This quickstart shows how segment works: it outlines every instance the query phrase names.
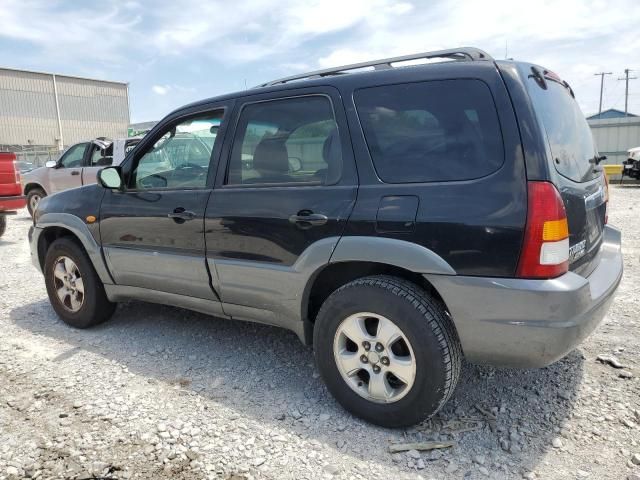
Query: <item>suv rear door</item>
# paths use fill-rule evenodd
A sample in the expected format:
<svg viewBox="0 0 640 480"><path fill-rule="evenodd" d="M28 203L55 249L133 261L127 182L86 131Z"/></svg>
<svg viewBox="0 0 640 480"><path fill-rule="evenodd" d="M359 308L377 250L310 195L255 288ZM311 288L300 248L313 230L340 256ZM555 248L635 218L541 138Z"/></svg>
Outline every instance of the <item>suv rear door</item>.
<svg viewBox="0 0 640 480"><path fill-rule="evenodd" d="M595 266L595 262L602 240L606 214L607 189L603 169L597 165L599 155L594 144L590 128L569 86L554 73L538 66L522 64L519 69L534 109L540 129L547 141L547 156L549 176L560 192L566 208L569 230L570 250L569 269L585 275Z"/></svg>
<svg viewBox="0 0 640 480"><path fill-rule="evenodd" d="M225 313L234 317L255 319L278 324L276 311L292 301L295 290L287 285L288 281L300 281L296 273L301 264L308 261L318 265L328 263L333 247L342 234L356 198L357 177L341 99L336 89L328 87L313 87L245 97L239 100L231 123L236 125L235 131L227 135L214 190L207 207L205 224L207 256L214 282L220 285Z"/></svg>

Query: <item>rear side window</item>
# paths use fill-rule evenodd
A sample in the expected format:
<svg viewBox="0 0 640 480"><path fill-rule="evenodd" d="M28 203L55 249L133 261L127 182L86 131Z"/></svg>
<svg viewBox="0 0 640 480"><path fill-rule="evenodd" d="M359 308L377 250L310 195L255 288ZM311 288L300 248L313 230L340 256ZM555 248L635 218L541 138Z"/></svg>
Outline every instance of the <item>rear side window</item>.
<svg viewBox="0 0 640 480"><path fill-rule="evenodd" d="M398 183L466 180L485 176L499 169L504 161L503 139L493 98L487 85L480 80L461 79L390 85L356 90L354 97L358 113L373 162L378 175L386 183Z"/></svg>
<svg viewBox="0 0 640 480"><path fill-rule="evenodd" d="M113 144L106 149L102 149L97 145L92 145L92 152L89 166L94 167L110 166L113 162Z"/></svg>
<svg viewBox="0 0 640 480"><path fill-rule="evenodd" d="M340 178L342 167L342 155L337 125L330 100L326 96L314 95L248 104L241 111L230 160L227 184L235 185L290 184L335 184Z"/></svg>
<svg viewBox="0 0 640 480"><path fill-rule="evenodd" d="M546 71L545 84L538 83L533 75L528 71L526 83L528 92L534 106L538 120L546 133L556 170L562 175L576 182L585 182L593 179L600 175L600 171L594 168L593 159L596 153L591 131L583 113L567 88L548 77L550 73Z"/></svg>

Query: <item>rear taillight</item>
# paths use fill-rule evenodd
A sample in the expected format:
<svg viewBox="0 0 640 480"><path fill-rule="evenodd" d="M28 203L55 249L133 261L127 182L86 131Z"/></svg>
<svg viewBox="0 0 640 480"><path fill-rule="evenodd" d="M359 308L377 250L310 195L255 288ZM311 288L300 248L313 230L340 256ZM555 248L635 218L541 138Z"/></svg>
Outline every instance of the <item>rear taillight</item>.
<svg viewBox="0 0 640 480"><path fill-rule="evenodd" d="M565 207L559 192L553 184L546 182L533 181L528 183L528 207L524 241L516 275L521 278L553 278L568 272L569 246L569 238L568 225Z"/></svg>
<svg viewBox="0 0 640 480"><path fill-rule="evenodd" d="M13 163L15 175L15 183L20 183L21 180L19 167L17 161L14 161Z"/></svg>

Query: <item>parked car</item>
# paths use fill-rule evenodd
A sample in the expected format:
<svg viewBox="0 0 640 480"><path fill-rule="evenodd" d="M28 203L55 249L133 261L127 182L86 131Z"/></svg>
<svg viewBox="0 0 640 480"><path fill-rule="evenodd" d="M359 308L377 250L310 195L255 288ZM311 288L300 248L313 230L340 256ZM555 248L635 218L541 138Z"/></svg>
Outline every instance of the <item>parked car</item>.
<svg viewBox="0 0 640 480"><path fill-rule="evenodd" d="M69 147L57 161L49 161L42 167L23 173L23 191L27 198L28 211L32 215L40 200L48 195L68 189L96 183L96 173L105 166L120 164L130 150L140 141L140 137L111 140L102 136L89 142L80 142Z"/></svg>
<svg viewBox="0 0 640 480"><path fill-rule="evenodd" d="M13 153L0 152L0 237L5 233L7 226L7 215L15 214L18 209L24 208L26 203L25 198L22 194L20 179L20 175L15 154Z"/></svg>
<svg viewBox="0 0 640 480"><path fill-rule="evenodd" d="M636 180L640 179L640 147L634 147L636 148L629 149L627 153L627 160L623 162L623 167L621 181L624 176L628 176Z"/></svg>
<svg viewBox="0 0 640 480"><path fill-rule="evenodd" d="M34 265L43 271L50 302L62 320L77 328L88 328L111 317L117 302L132 298L187 308L224 318L254 321L292 329L305 344L313 345L317 367L329 390L348 411L374 423L390 427L414 424L438 411L450 398L458 381L463 356L470 362L513 367L543 367L563 357L596 328L607 311L622 276L621 234L607 223L608 188L588 126L568 84L550 70L528 63L494 59L477 49L463 48L381 60L319 71L273 81L250 90L193 103L166 116L119 165L100 170L99 183L42 199L29 236ZM395 68L400 61L437 58L450 61ZM216 124L215 142L208 141Z"/></svg>

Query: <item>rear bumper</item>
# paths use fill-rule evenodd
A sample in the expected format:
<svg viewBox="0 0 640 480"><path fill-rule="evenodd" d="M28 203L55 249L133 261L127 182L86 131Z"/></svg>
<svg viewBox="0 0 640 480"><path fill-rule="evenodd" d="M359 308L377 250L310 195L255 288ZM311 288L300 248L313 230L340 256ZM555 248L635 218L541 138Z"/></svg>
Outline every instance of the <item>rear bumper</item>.
<svg viewBox="0 0 640 480"><path fill-rule="evenodd" d="M563 357L572 350L597 327L607 312L623 274L620 231L608 225L605 230L600 263L590 275L586 278L570 272L558 278L547 280L535 280L429 275L425 275L442 296L448 307L458 332L465 356L471 362L498 366L521 367L544 367Z"/></svg>
<svg viewBox="0 0 640 480"><path fill-rule="evenodd" d="M26 197L22 195L17 195L15 196L0 196L0 213L6 213L10 211L14 211L26 207Z"/></svg>

